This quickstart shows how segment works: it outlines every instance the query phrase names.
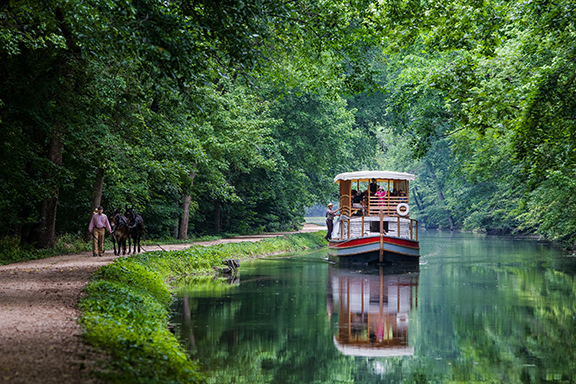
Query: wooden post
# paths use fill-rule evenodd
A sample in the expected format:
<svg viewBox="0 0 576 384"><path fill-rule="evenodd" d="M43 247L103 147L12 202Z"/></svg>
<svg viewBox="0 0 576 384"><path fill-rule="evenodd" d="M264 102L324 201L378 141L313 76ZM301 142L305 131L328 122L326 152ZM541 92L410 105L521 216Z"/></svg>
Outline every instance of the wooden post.
<svg viewBox="0 0 576 384"><path fill-rule="evenodd" d="M347 221L347 238L350 239L350 233L351 221L349 218Z"/></svg>
<svg viewBox="0 0 576 384"><path fill-rule="evenodd" d="M411 218L410 221L410 239L413 239L413 222Z"/></svg>
<svg viewBox="0 0 576 384"><path fill-rule="evenodd" d="M361 232L361 236L359 237L364 237L364 216L362 216L361 221L362 225Z"/></svg>
<svg viewBox="0 0 576 384"><path fill-rule="evenodd" d="M398 222L397 229L398 227L397 235L398 237L402 237L400 235L400 216L398 216Z"/></svg>
<svg viewBox="0 0 576 384"><path fill-rule="evenodd" d="M387 201L388 199L387 208L387 215L390 215L390 196L391 192L390 187L390 180L388 180L388 186Z"/></svg>
<svg viewBox="0 0 576 384"><path fill-rule="evenodd" d="M370 184L368 184L367 193L367 207L368 213L370 216L371 212L371 199L370 188Z"/></svg>
<svg viewBox="0 0 576 384"><path fill-rule="evenodd" d="M383 210L380 210L380 245L379 262L382 263L383 263Z"/></svg>

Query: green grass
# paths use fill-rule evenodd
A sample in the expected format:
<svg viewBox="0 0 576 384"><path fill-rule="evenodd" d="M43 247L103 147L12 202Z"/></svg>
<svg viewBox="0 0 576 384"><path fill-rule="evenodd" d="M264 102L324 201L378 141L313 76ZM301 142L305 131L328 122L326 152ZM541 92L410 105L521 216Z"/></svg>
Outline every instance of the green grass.
<svg viewBox="0 0 576 384"><path fill-rule="evenodd" d="M101 367L97 374L111 383L192 383L203 382L197 366L184 352L178 341L167 328L172 291L166 281L176 276L213 273L212 266L221 266L224 259L231 258L248 259L283 252L292 252L326 245L322 231L317 233L299 234L267 239L257 242L232 243L208 247L194 246L188 250L150 252L127 258L119 258L113 263L103 267L97 272L93 281L85 288L86 296L78 305L82 313L81 322L85 326L84 341L111 357Z"/></svg>
<svg viewBox="0 0 576 384"><path fill-rule="evenodd" d="M187 244L196 242L207 241L213 241L221 239L232 238L238 236L238 234L228 233L222 233L217 235L213 235L193 236L189 238L184 240L180 240L169 237L154 239L145 239L143 242L144 245L154 245L161 244L159 245L170 244Z"/></svg>

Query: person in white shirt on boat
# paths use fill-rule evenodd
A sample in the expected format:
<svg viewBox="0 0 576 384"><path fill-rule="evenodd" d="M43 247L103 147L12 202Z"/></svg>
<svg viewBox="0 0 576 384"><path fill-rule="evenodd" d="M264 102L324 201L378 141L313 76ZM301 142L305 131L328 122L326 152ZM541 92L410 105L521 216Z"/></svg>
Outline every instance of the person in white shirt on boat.
<svg viewBox="0 0 576 384"><path fill-rule="evenodd" d="M327 234L325 237L326 240L330 240L331 238L332 233L333 229L333 221L335 216L339 216L338 212L339 210L340 209L335 210L331 209L333 208L333 203L329 203L327 207L326 216Z"/></svg>

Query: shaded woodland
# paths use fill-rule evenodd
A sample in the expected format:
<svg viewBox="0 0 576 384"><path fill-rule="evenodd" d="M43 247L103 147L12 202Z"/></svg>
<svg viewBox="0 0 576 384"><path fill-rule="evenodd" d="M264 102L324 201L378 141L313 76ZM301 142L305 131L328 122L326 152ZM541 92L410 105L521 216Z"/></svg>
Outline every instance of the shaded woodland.
<svg viewBox="0 0 576 384"><path fill-rule="evenodd" d="M333 175L340 172L376 168L416 173L418 179L410 193L413 216L428 228L457 228L504 233L537 233L572 247L576 241L575 156L576 104L576 2L520 1L247 1L49 0L41 2L9 1L0 4L0 216L0 236L40 248L51 248L62 233L84 234L93 209L102 204L108 210L132 207L144 217L150 236L179 238L218 232L241 233L290 229L302 223L305 208L334 199Z"/></svg>

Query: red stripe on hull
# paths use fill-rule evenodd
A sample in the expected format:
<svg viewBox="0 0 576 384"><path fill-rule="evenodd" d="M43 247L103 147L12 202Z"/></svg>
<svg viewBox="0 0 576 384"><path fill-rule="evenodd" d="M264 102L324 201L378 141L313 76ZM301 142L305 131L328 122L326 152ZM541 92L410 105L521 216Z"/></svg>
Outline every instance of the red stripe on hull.
<svg viewBox="0 0 576 384"><path fill-rule="evenodd" d="M349 240L330 240L329 247L332 248L346 248L376 243L380 243L380 236L373 236L369 237L366 237ZM383 236L383 242L409 248L415 249L419 249L419 242L411 240L393 237Z"/></svg>

